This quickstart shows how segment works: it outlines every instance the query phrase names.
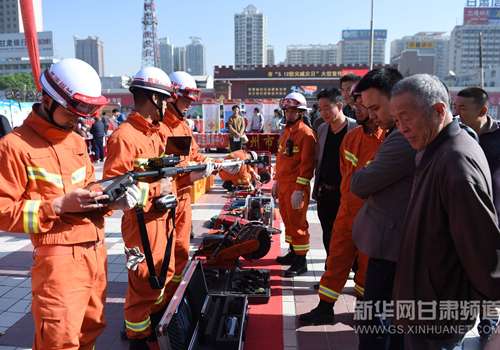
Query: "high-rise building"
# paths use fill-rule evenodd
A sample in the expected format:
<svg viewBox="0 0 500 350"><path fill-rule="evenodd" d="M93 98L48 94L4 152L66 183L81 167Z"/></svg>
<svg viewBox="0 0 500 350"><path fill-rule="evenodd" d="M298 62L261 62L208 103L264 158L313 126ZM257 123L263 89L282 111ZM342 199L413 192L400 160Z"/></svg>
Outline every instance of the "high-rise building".
<svg viewBox="0 0 500 350"><path fill-rule="evenodd" d="M159 41L160 63L160 68L169 75L174 72L174 45L170 44L170 37L160 38Z"/></svg>
<svg viewBox="0 0 500 350"><path fill-rule="evenodd" d="M241 14L235 14L235 67L241 67L247 65L259 65L263 66L267 64L267 17L263 13L259 13L258 9L251 5L247 6Z"/></svg>
<svg viewBox="0 0 500 350"><path fill-rule="evenodd" d="M275 65L275 55L274 46L272 45L267 45L267 65L270 66Z"/></svg>
<svg viewBox="0 0 500 350"><path fill-rule="evenodd" d="M337 60L337 64L341 65L354 64L369 64L370 48L370 30L342 30L342 40L338 43ZM385 47L387 35L387 30L374 30L373 62L375 64L384 64L385 60Z"/></svg>
<svg viewBox="0 0 500 350"><path fill-rule="evenodd" d="M86 62L94 68L100 77L104 76L103 42L99 40L99 35L94 39L91 34L87 39L77 39L77 36L74 36L75 44L75 57Z"/></svg>
<svg viewBox="0 0 500 350"><path fill-rule="evenodd" d="M186 47L174 47L174 51L173 70L176 71L186 71Z"/></svg>
<svg viewBox="0 0 500 350"><path fill-rule="evenodd" d="M500 26L496 25L480 24L457 25L451 32L449 62L449 69L454 72L457 76L467 74L478 72L479 62L479 32L482 32L482 37L483 67L492 67L500 65L500 55L498 55L498 48L500 41Z"/></svg>
<svg viewBox="0 0 500 350"><path fill-rule="evenodd" d="M328 64L335 65L337 64L337 46L330 44L328 45L288 45L286 55L286 64L291 65L309 65L313 64L326 65Z"/></svg>
<svg viewBox="0 0 500 350"><path fill-rule="evenodd" d="M195 37L190 37L192 43L186 46L186 55L185 53L186 61L186 70L189 74L194 75L206 75L206 53L205 46L201 42L201 38Z"/></svg>
<svg viewBox="0 0 500 350"><path fill-rule="evenodd" d="M391 64L398 64L400 72L405 75L411 75L421 73L433 74L442 79L449 76L449 69L450 36L443 36L444 32L419 32L412 36L406 36L401 39L397 39L391 42Z"/></svg>
<svg viewBox="0 0 500 350"><path fill-rule="evenodd" d="M9 33L24 33L24 28L22 19L22 15L19 4L18 0L13 1L0 1L0 34ZM43 27L42 8L41 0L33 0L33 5L36 29L38 33L39 32L43 31Z"/></svg>

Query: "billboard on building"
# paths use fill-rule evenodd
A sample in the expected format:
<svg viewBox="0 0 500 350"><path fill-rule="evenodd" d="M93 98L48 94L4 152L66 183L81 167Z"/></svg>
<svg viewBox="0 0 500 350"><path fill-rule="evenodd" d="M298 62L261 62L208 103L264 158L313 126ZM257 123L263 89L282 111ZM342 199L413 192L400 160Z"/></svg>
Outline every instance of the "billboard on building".
<svg viewBox="0 0 500 350"><path fill-rule="evenodd" d="M474 8L468 7L464 8L464 25L469 24L480 24L485 25L489 24L490 15L489 11L490 9L486 7L477 8Z"/></svg>
<svg viewBox="0 0 500 350"><path fill-rule="evenodd" d="M407 48L410 49L434 49L435 45L435 43L434 42L426 41L409 41L407 44Z"/></svg>
<svg viewBox="0 0 500 350"><path fill-rule="evenodd" d="M14 58L29 57L24 33L10 33L6 34L0 34L0 58ZM37 32L38 39L39 51L40 57L53 57L53 32L49 31Z"/></svg>
<svg viewBox="0 0 500 350"><path fill-rule="evenodd" d="M370 39L370 35L371 33L370 29L366 29L364 30L342 30L342 39L346 40L361 39ZM379 30L374 30L374 39L387 39L387 30L383 30L377 29Z"/></svg>
<svg viewBox="0 0 500 350"><path fill-rule="evenodd" d="M489 11L489 25L496 25L496 26L500 25L500 8L490 8Z"/></svg>

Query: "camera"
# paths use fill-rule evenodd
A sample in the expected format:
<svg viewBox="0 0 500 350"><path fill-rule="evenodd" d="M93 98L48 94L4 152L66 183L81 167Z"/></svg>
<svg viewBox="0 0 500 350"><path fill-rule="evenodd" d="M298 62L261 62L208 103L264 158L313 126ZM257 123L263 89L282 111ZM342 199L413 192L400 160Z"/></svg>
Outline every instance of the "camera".
<svg viewBox="0 0 500 350"><path fill-rule="evenodd" d="M176 198L174 194L170 194L165 196L160 197L155 200L155 209L158 210L169 210L177 207L178 203Z"/></svg>

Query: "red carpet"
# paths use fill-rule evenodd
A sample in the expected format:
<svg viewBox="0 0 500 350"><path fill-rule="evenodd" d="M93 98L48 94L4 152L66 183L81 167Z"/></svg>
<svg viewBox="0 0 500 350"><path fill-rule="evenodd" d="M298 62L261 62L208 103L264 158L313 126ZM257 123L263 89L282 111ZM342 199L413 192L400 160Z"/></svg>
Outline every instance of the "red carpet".
<svg viewBox="0 0 500 350"><path fill-rule="evenodd" d="M280 239L280 235L274 235L270 250L264 258L249 262L240 257L242 264L242 268L256 268L269 269L271 278L271 296L268 304L250 304L249 319L244 348L246 350L279 349L283 349L284 345L283 336L283 317L281 265L277 264L275 260L277 256L281 255ZM280 229L280 218L278 214L273 226ZM224 266L229 268L235 266L224 264Z"/></svg>

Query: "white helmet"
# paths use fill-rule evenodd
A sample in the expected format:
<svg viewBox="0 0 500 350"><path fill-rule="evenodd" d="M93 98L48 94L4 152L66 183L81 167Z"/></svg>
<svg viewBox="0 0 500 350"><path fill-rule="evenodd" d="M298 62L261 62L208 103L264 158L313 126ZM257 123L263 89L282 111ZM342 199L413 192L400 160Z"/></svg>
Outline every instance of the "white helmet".
<svg viewBox="0 0 500 350"><path fill-rule="evenodd" d="M101 94L101 84L99 76L94 69L87 63L81 60L71 58L62 60L49 67L45 71L40 77L40 82L43 89L49 95L59 104L74 113L83 117L90 117L100 113L101 109L108 104L109 100Z"/></svg>
<svg viewBox="0 0 500 350"><path fill-rule="evenodd" d="M169 76L173 87L176 91L176 94L185 98L195 101L199 100L202 90L197 88L196 82L193 77L189 74L182 71L178 71L173 73Z"/></svg>
<svg viewBox="0 0 500 350"><path fill-rule="evenodd" d="M158 68L154 67L147 67L140 70L135 76L131 84L129 89L131 92L136 88L144 89L153 91L161 93L170 96L174 91L170 80L167 74L162 70Z"/></svg>
<svg viewBox="0 0 500 350"><path fill-rule="evenodd" d="M258 157L256 152L255 151L251 151L251 150L247 152L250 154L252 160L258 160Z"/></svg>
<svg viewBox="0 0 500 350"><path fill-rule="evenodd" d="M285 98L281 99L279 104L280 108L284 110L292 108L302 109L303 110L307 110L307 103L305 98L302 94L295 92L287 95Z"/></svg>

